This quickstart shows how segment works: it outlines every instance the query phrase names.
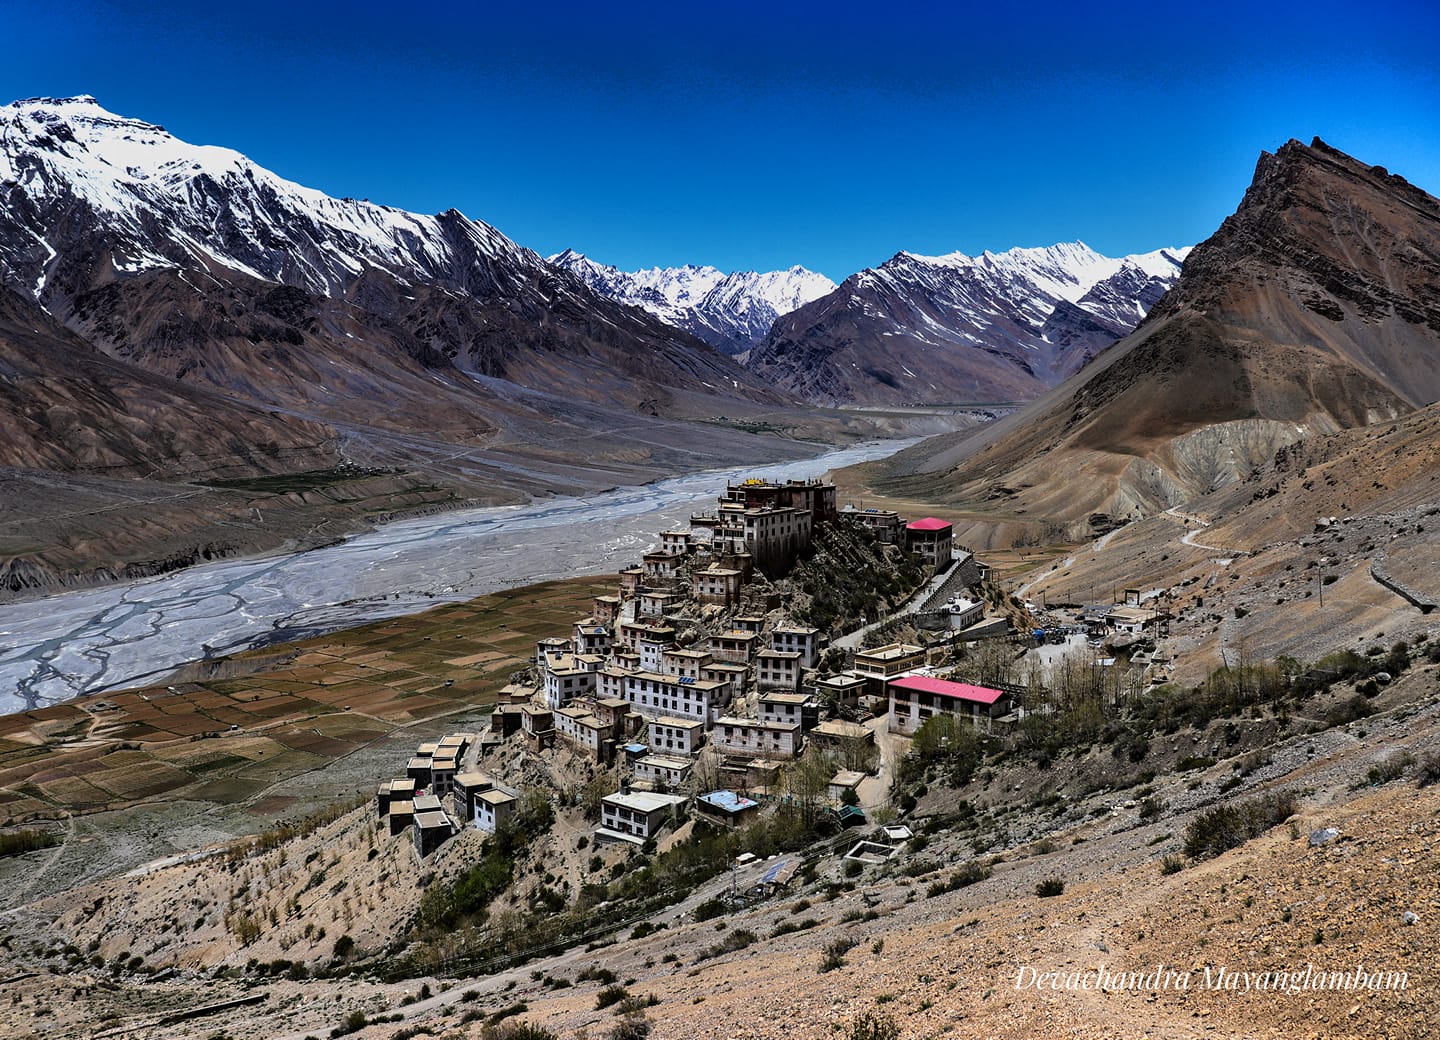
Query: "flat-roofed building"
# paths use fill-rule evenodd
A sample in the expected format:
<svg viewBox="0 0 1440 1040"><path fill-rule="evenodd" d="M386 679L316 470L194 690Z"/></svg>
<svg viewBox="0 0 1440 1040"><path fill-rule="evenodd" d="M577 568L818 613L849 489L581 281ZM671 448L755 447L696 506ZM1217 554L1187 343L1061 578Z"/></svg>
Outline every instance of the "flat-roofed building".
<svg viewBox="0 0 1440 1040"><path fill-rule="evenodd" d="M740 569L711 563L711 565L693 570L691 574L691 595L698 603L730 606L738 602L745 575Z"/></svg>
<svg viewBox="0 0 1440 1040"><path fill-rule="evenodd" d="M925 663L925 652L923 648L915 645L900 643L892 643L877 648L855 652L851 671L869 677L889 678L921 666Z"/></svg>
<svg viewBox="0 0 1440 1040"><path fill-rule="evenodd" d="M737 756L788 759L799 754L803 737L800 722L783 723L721 716L714 724L710 738L714 747L723 753Z"/></svg>
<svg viewBox="0 0 1440 1040"><path fill-rule="evenodd" d="M806 668L816 668L822 646L822 636L819 630L810 626L784 625L775 627L771 633L771 648L779 652L799 652L801 665Z"/></svg>
<svg viewBox="0 0 1440 1040"><path fill-rule="evenodd" d="M732 827L738 827L759 811L759 803L732 790L726 789L704 793L696 797L694 804L697 811L711 819Z"/></svg>
<svg viewBox="0 0 1440 1040"><path fill-rule="evenodd" d="M576 705L555 710L555 728L558 735L570 742L595 761L604 763L608 758L608 752L614 745L607 728L588 708Z"/></svg>
<svg viewBox="0 0 1440 1040"><path fill-rule="evenodd" d="M524 711L528 705L503 703L495 706L490 717L490 732L492 739L496 737L503 739L520 730Z"/></svg>
<svg viewBox="0 0 1440 1040"><path fill-rule="evenodd" d="M898 513L892 510L873 508L858 509L852 505L848 505L839 511L839 516L843 519L849 519L864 526L874 534L877 540L887 544L901 544L903 540L903 523Z"/></svg>
<svg viewBox="0 0 1440 1040"><path fill-rule="evenodd" d="M809 682L809 687L820 700L842 705L853 706L857 705L868 684L867 677L849 672L843 672L838 674L814 679Z"/></svg>
<svg viewBox="0 0 1440 1040"><path fill-rule="evenodd" d="M452 790L457 814L466 825L475 819L476 807L475 803L480 793L495 788L492 779L486 774L474 771L456 773L453 783Z"/></svg>
<svg viewBox="0 0 1440 1040"><path fill-rule="evenodd" d="M731 661L712 661L701 668L700 679L720 684L724 691L716 695L716 703L723 705L744 696L747 690L750 669L746 665Z"/></svg>
<svg viewBox="0 0 1440 1040"><path fill-rule="evenodd" d="M663 637L646 634L640 637L638 643L638 650L641 670L657 672L661 670L661 660L665 651L673 646L673 640Z"/></svg>
<svg viewBox="0 0 1440 1040"><path fill-rule="evenodd" d="M400 833L413 822L414 812L413 802L409 800L402 800L392 799L389 805L389 832L392 836Z"/></svg>
<svg viewBox="0 0 1440 1040"><path fill-rule="evenodd" d="M506 825L513 816L518 803L518 798L506 792L496 789L478 793L475 800L475 826L483 832L494 834L499 827Z"/></svg>
<svg viewBox="0 0 1440 1040"><path fill-rule="evenodd" d="M569 640L559 637L544 637L537 641L536 663L543 668L550 654L570 654L573 650L573 646Z"/></svg>
<svg viewBox="0 0 1440 1040"><path fill-rule="evenodd" d="M521 682L509 682L497 692L497 699L500 704L523 704L529 701L535 691L533 685Z"/></svg>
<svg viewBox="0 0 1440 1040"><path fill-rule="evenodd" d="M527 743L533 748L538 749L549 746L553 742L554 728L554 712L548 708L544 708L528 704L522 709L521 728Z"/></svg>
<svg viewBox="0 0 1440 1040"><path fill-rule="evenodd" d="M875 748L875 740L873 732L866 725L841 719L831 719L817 724L807 732L807 740L812 747L829 752L838 753L843 756L852 751L861 751Z"/></svg>
<svg viewBox="0 0 1440 1040"><path fill-rule="evenodd" d="M829 781L827 791L830 801L837 804L845 803L850 804L858 804L858 787L867 775L862 772L851 770L840 770Z"/></svg>
<svg viewBox="0 0 1440 1040"><path fill-rule="evenodd" d="M674 754L693 755L704 745L706 737L704 723L697 720L668 717L662 717L650 721L648 725L649 734L647 743L652 753L662 751Z"/></svg>
<svg viewBox="0 0 1440 1040"><path fill-rule="evenodd" d="M642 566L633 565L623 568L618 572L621 597L633 597L638 593L643 581L645 572Z"/></svg>
<svg viewBox="0 0 1440 1040"><path fill-rule="evenodd" d="M413 839L417 857L423 860L437 849L457 832L455 824L442 809L415 813Z"/></svg>
<svg viewBox="0 0 1440 1040"><path fill-rule="evenodd" d="M629 674L625 677L623 697L631 703L635 710L651 720L666 716L678 716L708 723L716 694L722 690L721 684L643 670Z"/></svg>
<svg viewBox="0 0 1440 1040"><path fill-rule="evenodd" d="M693 762L687 759L650 753L636 760L632 766L634 775L637 781L642 781L661 788L677 788L687 780L693 768Z"/></svg>
<svg viewBox="0 0 1440 1040"><path fill-rule="evenodd" d="M757 634L762 634L766 621L765 615L750 614L748 615L737 615L733 620L733 628L739 631L749 632Z"/></svg>
<svg viewBox="0 0 1440 1040"><path fill-rule="evenodd" d="M946 714L988 725L993 719L1009 713L1012 705L1010 695L1000 690L925 676L916 675L890 679L889 684L889 732L911 735L928 719L938 714Z"/></svg>
<svg viewBox="0 0 1440 1040"><path fill-rule="evenodd" d="M414 781L417 789L430 787L431 781L431 776L433 764L433 759L429 754L412 756L408 761L406 771L407 776Z"/></svg>
<svg viewBox="0 0 1440 1040"><path fill-rule="evenodd" d="M908 551L919 555L937 573L950 565L952 558L952 524L932 516L906 523L906 539Z"/></svg>
<svg viewBox="0 0 1440 1040"><path fill-rule="evenodd" d="M608 655L613 642L613 637L607 625L592 615L577 621L573 628L572 639L574 651L577 655Z"/></svg>
<svg viewBox="0 0 1440 1040"><path fill-rule="evenodd" d="M625 699L626 677L638 670L638 659L637 668L622 667L612 663L603 667L597 672L596 695L598 700Z"/></svg>
<svg viewBox="0 0 1440 1040"><path fill-rule="evenodd" d="M678 676L685 676L696 679L701 678L702 669L711 662L711 655L706 651L671 647L662 651L658 670L666 674Z"/></svg>
<svg viewBox="0 0 1440 1040"><path fill-rule="evenodd" d="M786 692L760 693L757 705L760 721L786 723L799 722L803 731L807 731L819 722L819 706L815 699L806 694Z"/></svg>
<svg viewBox="0 0 1440 1040"><path fill-rule="evenodd" d="M626 735L629 731L628 727L632 720L637 724L640 717L632 708L629 702L621 697L603 697L595 700L592 710L597 719L601 722L610 736L616 738Z"/></svg>
<svg viewBox="0 0 1440 1040"><path fill-rule="evenodd" d="M660 532L661 551L675 555L686 555L692 550L690 530L667 530Z"/></svg>
<svg viewBox="0 0 1440 1040"><path fill-rule="evenodd" d="M678 609L684 601L681 595L670 591L644 589L639 594L638 614L643 617L661 618Z"/></svg>
<svg viewBox="0 0 1440 1040"><path fill-rule="evenodd" d="M575 654L567 653L553 653L548 657L544 669L544 692L546 705L553 709L561 708L577 697L594 695L596 685L596 673L599 667L599 658L587 659Z"/></svg>
<svg viewBox="0 0 1440 1040"><path fill-rule="evenodd" d="M760 636L755 633L733 630L718 633L709 637L708 647L712 657L718 660L725 660L748 665L753 661L756 650L760 642Z"/></svg>
<svg viewBox="0 0 1440 1040"><path fill-rule="evenodd" d="M759 568L768 574L783 574L811 543L813 518L811 513L802 509L790 507L766 508L746 508L742 515L744 544Z"/></svg>
<svg viewBox="0 0 1440 1040"><path fill-rule="evenodd" d="M601 823L594 833L598 842L620 841L638 845L652 837L668 821L676 815L678 809L686 800L681 796L647 792L619 792L602 797L601 805Z"/></svg>
<svg viewBox="0 0 1440 1040"><path fill-rule="evenodd" d="M759 650L755 659L757 687L761 691L772 690L793 691L798 689L802 672L801 655L798 651Z"/></svg>
<svg viewBox="0 0 1440 1040"><path fill-rule="evenodd" d="M622 603L621 597L613 594L596 595L592 601L592 617L599 623L608 625L616 621L619 617Z"/></svg>
<svg viewBox="0 0 1440 1040"><path fill-rule="evenodd" d="M667 581L677 577L686 557L684 553L675 553L660 551L645 553L642 558L643 573L646 581Z"/></svg>
<svg viewBox="0 0 1440 1040"><path fill-rule="evenodd" d="M460 760L453 754L454 748L442 757L439 753L432 761L430 785L435 794L442 797L451 792L453 779L458 770Z"/></svg>
<svg viewBox="0 0 1440 1040"><path fill-rule="evenodd" d="M464 732L458 732L444 736L438 744L437 754L453 752L454 757L463 757L472 742L472 735Z"/></svg>
<svg viewBox="0 0 1440 1040"><path fill-rule="evenodd" d="M392 801L400 801L409 802L413 799L416 789L415 781L407 777L387 781L381 784L378 789L376 802L378 818L383 818L389 814Z"/></svg>
<svg viewBox="0 0 1440 1040"><path fill-rule="evenodd" d="M634 651L639 652L642 640L647 640L664 645L673 645L676 634L674 626L651 619L622 620L616 624L616 634L617 642Z"/></svg>

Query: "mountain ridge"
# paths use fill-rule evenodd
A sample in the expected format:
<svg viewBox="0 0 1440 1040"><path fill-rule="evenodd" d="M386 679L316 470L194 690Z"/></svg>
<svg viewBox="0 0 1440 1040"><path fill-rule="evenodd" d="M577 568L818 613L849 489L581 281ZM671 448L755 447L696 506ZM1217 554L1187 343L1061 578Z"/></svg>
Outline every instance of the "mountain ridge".
<svg viewBox="0 0 1440 1040"><path fill-rule="evenodd" d="M796 265L770 272L737 271L727 274L711 266L690 264L669 268L653 267L630 272L595 262L583 254L568 249L548 258L549 263L574 273L596 291L616 301L642 308L672 326L690 332L728 355L747 352L766 335L777 318L835 289L835 283L825 276Z"/></svg>
<svg viewBox="0 0 1440 1040"><path fill-rule="evenodd" d="M1162 510L1239 481L1297 440L1392 419L1440 398L1440 202L1380 168L1368 166L1318 141L1308 147L1295 140L1260 158L1252 184L1232 216L1190 254L1181 277L1134 333L1049 395L976 435L918 447L893 468L896 487L922 479L956 502L993 499L991 508L1074 526L1095 515L1128 519Z"/></svg>
<svg viewBox="0 0 1440 1040"><path fill-rule="evenodd" d="M747 366L789 391L818 401L896 404L966 401L1014 402L1031 399L1078 370L1133 328L1176 278L1189 248L1164 249L1120 258L1105 257L1079 242L969 256L962 253L928 256L902 251L878 267L855 273L830 294L779 319L764 342L747 356Z"/></svg>

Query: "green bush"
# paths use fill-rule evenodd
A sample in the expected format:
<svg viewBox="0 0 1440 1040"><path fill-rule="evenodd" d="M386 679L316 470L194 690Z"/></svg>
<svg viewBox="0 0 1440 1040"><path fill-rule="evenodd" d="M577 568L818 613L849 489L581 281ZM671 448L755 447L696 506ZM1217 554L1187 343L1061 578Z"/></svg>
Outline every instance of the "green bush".
<svg viewBox="0 0 1440 1040"><path fill-rule="evenodd" d="M726 912L726 904L718 898L712 898L697 905L693 913L694 919L698 922L708 921L720 916Z"/></svg>
<svg viewBox="0 0 1440 1040"><path fill-rule="evenodd" d="M1187 827L1184 843L1184 851L1187 856L1198 859L1216 855L1235 847L1260 834L1293 815L1296 809L1296 802L1292 793L1287 791L1273 793L1243 802L1218 807L1195 818Z"/></svg>
<svg viewBox="0 0 1440 1040"><path fill-rule="evenodd" d="M630 995L625 987L616 985L610 985L599 991L596 998L596 1010L602 1010L625 999Z"/></svg>
<svg viewBox="0 0 1440 1040"><path fill-rule="evenodd" d="M1041 881L1035 887L1036 896L1044 898L1053 897L1063 894L1065 887L1065 883L1061 878L1052 877Z"/></svg>

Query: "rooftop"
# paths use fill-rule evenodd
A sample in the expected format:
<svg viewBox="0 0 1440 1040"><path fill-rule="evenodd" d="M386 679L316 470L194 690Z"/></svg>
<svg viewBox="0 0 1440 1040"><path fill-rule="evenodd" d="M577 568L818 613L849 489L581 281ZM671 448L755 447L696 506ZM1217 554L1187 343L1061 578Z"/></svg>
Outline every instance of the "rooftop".
<svg viewBox="0 0 1440 1040"><path fill-rule="evenodd" d="M993 705L1004 695L1003 691L984 687L925 676L914 675L891 680L890 687L933 694L974 703Z"/></svg>
<svg viewBox="0 0 1440 1040"><path fill-rule="evenodd" d="M635 792L625 793L617 792L603 797L604 802L646 813L680 804L685 800L683 796L661 794L646 792Z"/></svg>
<svg viewBox="0 0 1440 1040"><path fill-rule="evenodd" d="M732 790L727 789L714 791L698 796L698 801L718 810L729 813L736 813L757 807L759 803L743 796Z"/></svg>
<svg viewBox="0 0 1440 1040"><path fill-rule="evenodd" d="M888 660L923 653L923 647L909 644L897 643L883 646L868 650L858 651L855 656L875 660Z"/></svg>
<svg viewBox="0 0 1440 1040"><path fill-rule="evenodd" d="M906 529L910 531L929 532L937 532L950 530L952 526L949 522L933 517L927 517L906 523Z"/></svg>

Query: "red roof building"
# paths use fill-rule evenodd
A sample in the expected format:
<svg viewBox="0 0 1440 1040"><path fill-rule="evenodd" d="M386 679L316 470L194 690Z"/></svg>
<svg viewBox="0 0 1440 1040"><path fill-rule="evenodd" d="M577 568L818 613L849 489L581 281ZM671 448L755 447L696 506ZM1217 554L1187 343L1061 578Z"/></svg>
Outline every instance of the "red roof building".
<svg viewBox="0 0 1440 1040"><path fill-rule="evenodd" d="M937 573L950 565L953 556L952 539L952 524L934 517L928 517L906 523L906 546L910 552L919 554L932 569Z"/></svg>
<svg viewBox="0 0 1440 1040"><path fill-rule="evenodd" d="M1012 707L1010 695L1000 690L925 676L912 675L891 679L887 684L889 699L889 732L911 735L927 720L937 714L946 714L969 719L977 724L1009 713Z"/></svg>

